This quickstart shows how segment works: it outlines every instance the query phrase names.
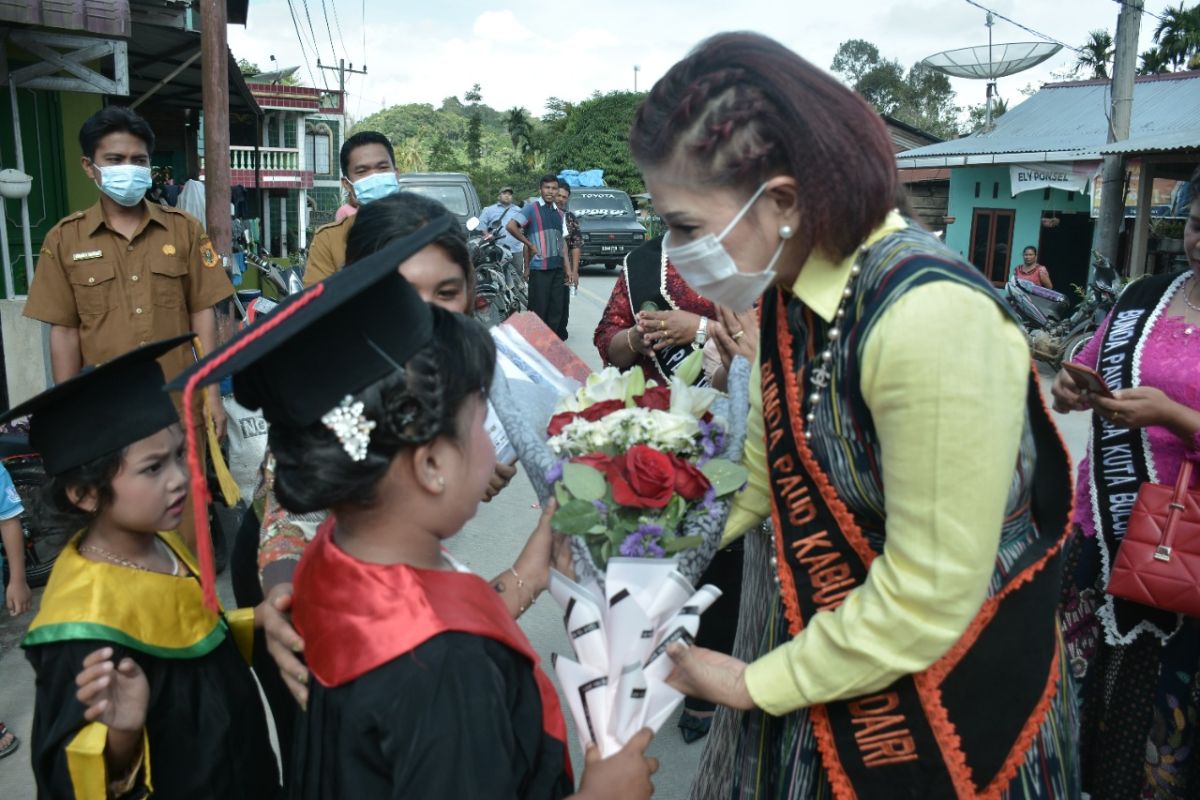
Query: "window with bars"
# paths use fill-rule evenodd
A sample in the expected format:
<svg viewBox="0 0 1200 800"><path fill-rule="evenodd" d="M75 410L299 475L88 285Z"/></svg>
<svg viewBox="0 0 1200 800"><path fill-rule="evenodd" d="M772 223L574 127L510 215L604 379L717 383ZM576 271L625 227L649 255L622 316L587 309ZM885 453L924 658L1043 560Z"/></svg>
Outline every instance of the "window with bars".
<svg viewBox="0 0 1200 800"><path fill-rule="evenodd" d="M332 135L327 126L322 125L314 128L310 127L306 132L306 164L315 174L326 175L333 173L331 161L332 141Z"/></svg>

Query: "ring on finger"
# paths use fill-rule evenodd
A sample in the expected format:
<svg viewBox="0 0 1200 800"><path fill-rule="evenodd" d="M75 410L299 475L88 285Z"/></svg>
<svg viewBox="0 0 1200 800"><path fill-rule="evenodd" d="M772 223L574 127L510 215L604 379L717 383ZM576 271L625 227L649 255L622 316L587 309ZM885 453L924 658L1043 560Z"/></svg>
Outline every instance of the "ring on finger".
<svg viewBox="0 0 1200 800"><path fill-rule="evenodd" d="M666 328L665 320L659 320L660 324L660 330L665 330Z"/></svg>
<svg viewBox="0 0 1200 800"><path fill-rule="evenodd" d="M736 332L732 334L731 338L736 341L743 337L745 333L744 329Z"/></svg>

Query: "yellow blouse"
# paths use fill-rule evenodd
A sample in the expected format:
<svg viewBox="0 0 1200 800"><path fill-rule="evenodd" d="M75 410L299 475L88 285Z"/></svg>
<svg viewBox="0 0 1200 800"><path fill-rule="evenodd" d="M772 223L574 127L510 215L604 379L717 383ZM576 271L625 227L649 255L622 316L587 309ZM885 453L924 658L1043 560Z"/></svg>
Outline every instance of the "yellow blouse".
<svg viewBox="0 0 1200 800"><path fill-rule="evenodd" d="M992 299L964 285L941 281L914 288L884 313L865 342L860 391L872 415L880 444L885 495L886 544L864 581L836 610L815 614L798 636L749 665L744 676L755 704L774 715L807 706L855 697L883 689L902 676L928 669L962 636L987 594L1023 427L1030 358L1024 336ZM757 366L752 376L750 429L744 461L751 474L748 487L737 498L725 532L727 542L771 514L763 434L761 384ZM803 268L791 291L826 320L832 320L849 277L853 256L839 263L813 256ZM895 213L867 240L870 244L905 224Z"/></svg>

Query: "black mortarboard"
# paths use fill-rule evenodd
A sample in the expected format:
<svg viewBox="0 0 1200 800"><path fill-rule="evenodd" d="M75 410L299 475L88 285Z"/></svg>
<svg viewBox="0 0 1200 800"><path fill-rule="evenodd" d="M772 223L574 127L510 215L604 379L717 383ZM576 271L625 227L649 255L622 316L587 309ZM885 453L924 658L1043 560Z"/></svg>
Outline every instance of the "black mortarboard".
<svg viewBox="0 0 1200 800"><path fill-rule="evenodd" d="M291 295L258 324L242 332L182 374L169 387L178 392L193 375L201 374L196 386L205 386L232 374L235 400L249 409L261 409L268 423L300 426L313 423L335 407L346 395L358 392L401 366L430 341L433 327L430 308L398 273L398 265L447 231L455 223L449 215L431 223L297 295Z"/></svg>
<svg viewBox="0 0 1200 800"><path fill-rule="evenodd" d="M459 223L451 214L430 223L296 295L289 296L264 318L191 367L168 386L172 391L183 389L188 412L192 391L232 375L235 400L249 409L261 409L268 423L296 426L310 425L335 408L345 396L356 393L401 367L433 338L433 323L430 308L398 272L399 265ZM208 497L194 431L189 423L187 433L199 561L206 605L217 610L214 558L205 509Z"/></svg>
<svg viewBox="0 0 1200 800"><path fill-rule="evenodd" d="M80 374L49 389L0 415L0 423L31 414L29 438L31 446L41 455L47 474L57 475L120 450L179 421L178 413L164 387L164 374L156 359L193 338L189 333L141 347L96 367L85 367Z"/></svg>

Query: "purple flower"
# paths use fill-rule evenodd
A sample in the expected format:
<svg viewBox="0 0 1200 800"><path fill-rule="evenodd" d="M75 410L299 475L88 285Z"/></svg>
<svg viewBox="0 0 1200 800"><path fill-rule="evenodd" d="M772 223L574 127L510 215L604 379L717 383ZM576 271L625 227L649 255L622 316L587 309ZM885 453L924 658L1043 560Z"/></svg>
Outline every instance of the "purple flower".
<svg viewBox="0 0 1200 800"><path fill-rule="evenodd" d="M704 454L698 459L698 466L702 466L724 451L726 442L726 431L722 426L714 422L707 422L701 418L698 422L701 433L700 443Z"/></svg>
<svg viewBox="0 0 1200 800"><path fill-rule="evenodd" d="M713 513L716 500L716 495L715 488L710 485L700 503L707 513Z"/></svg>
<svg viewBox="0 0 1200 800"><path fill-rule="evenodd" d="M663 527L648 523L644 523L635 531L629 534L622 543L619 548L620 555L628 557L646 557L661 558L665 557L665 551L660 544L663 532Z"/></svg>
<svg viewBox="0 0 1200 800"><path fill-rule="evenodd" d="M560 460L552 464L545 472L545 480L550 484L554 484L561 480L563 475L563 466L565 461Z"/></svg>
<svg viewBox="0 0 1200 800"><path fill-rule="evenodd" d="M607 505L604 501L600 500L593 500L592 504L597 511L602 515L607 514L609 509Z"/></svg>

